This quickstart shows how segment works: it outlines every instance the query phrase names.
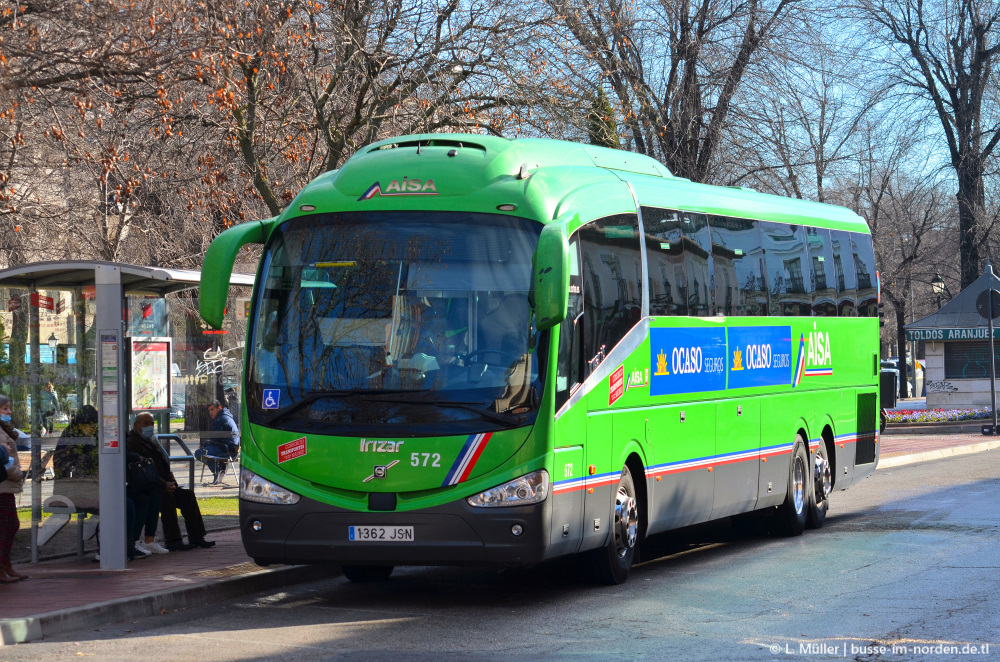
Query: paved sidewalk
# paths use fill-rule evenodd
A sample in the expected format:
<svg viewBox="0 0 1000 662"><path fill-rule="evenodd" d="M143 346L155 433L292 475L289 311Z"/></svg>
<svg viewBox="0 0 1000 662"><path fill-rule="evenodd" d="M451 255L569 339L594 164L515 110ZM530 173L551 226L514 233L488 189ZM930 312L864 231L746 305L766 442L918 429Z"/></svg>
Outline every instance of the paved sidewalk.
<svg viewBox="0 0 1000 662"><path fill-rule="evenodd" d="M238 529L210 533L209 538L216 541L216 547L153 556L131 562L125 571L101 571L91 555L16 566L19 571L31 576L30 580L0 586L0 644L20 643L79 629L139 618L232 598L337 574L339 567L289 566L258 567L245 555ZM1000 448L1000 439L975 434L933 435L880 435L880 468Z"/></svg>
<svg viewBox="0 0 1000 662"><path fill-rule="evenodd" d="M15 565L17 570L30 576L28 580L0 586L0 645L30 641L72 630L163 613L167 611L227 600L231 598L336 574L340 569L335 566L327 569L308 566L274 566L267 568L256 566L244 551L238 529L210 533L208 538L217 542L215 547L152 556L130 562L125 571L101 571L92 554L40 563Z"/></svg>

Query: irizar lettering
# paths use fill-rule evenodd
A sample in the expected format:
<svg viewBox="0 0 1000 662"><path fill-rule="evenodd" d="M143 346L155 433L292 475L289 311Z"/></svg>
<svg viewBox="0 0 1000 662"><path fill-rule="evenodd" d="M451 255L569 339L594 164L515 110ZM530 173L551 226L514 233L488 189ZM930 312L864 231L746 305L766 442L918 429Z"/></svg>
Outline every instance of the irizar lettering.
<svg viewBox="0 0 1000 662"><path fill-rule="evenodd" d="M375 440L367 440L363 438L360 441L360 452L391 453L401 452L401 448L405 441Z"/></svg>

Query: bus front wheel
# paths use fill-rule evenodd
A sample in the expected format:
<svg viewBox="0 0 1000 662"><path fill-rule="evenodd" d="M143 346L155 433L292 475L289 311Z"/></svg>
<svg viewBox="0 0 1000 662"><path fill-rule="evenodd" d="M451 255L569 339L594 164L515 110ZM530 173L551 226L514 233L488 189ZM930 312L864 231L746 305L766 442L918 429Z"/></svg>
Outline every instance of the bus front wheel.
<svg viewBox="0 0 1000 662"><path fill-rule="evenodd" d="M803 533L808 515L809 497L810 464L805 450L806 446L805 442L801 435L797 434L788 471L788 482L785 501L775 512L777 528L781 534L788 536L797 536Z"/></svg>
<svg viewBox="0 0 1000 662"><path fill-rule="evenodd" d="M606 546L590 552L590 576L597 582L608 585L622 584L627 580L635 557L639 517L635 486L629 470L627 466L623 468L615 497L614 512L611 535Z"/></svg>
<svg viewBox="0 0 1000 662"><path fill-rule="evenodd" d="M386 581L394 570L394 565L342 565L342 571L345 577L352 582L359 583L368 583Z"/></svg>

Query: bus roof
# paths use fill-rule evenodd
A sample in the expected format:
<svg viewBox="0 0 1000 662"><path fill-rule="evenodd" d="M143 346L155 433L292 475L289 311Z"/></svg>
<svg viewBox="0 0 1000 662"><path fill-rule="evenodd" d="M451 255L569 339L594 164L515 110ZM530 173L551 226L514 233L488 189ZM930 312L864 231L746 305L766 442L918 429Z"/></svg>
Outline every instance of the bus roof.
<svg viewBox="0 0 1000 662"><path fill-rule="evenodd" d="M539 139L507 139L493 136L466 134L420 134L385 139L360 149L340 169L322 175L306 186L278 220L285 220L303 213L418 209L491 212L496 210L547 222L586 199L585 221L612 213L623 213L632 202L619 196L604 196L598 191L628 182L641 205L680 209L694 212L750 218L869 233L865 221L846 208L756 192L750 189L699 184L672 175L664 165L649 157L625 151L559 140Z"/></svg>

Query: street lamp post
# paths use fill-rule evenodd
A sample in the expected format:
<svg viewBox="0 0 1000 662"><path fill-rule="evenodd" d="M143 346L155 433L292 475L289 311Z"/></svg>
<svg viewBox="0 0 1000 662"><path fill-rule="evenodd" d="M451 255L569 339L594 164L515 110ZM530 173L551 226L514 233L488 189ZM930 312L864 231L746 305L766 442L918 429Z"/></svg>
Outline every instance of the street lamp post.
<svg viewBox="0 0 1000 662"><path fill-rule="evenodd" d="M941 307L941 298L945 290L946 285L939 273L936 273L931 283L932 290L936 297L937 307L939 310Z"/></svg>

